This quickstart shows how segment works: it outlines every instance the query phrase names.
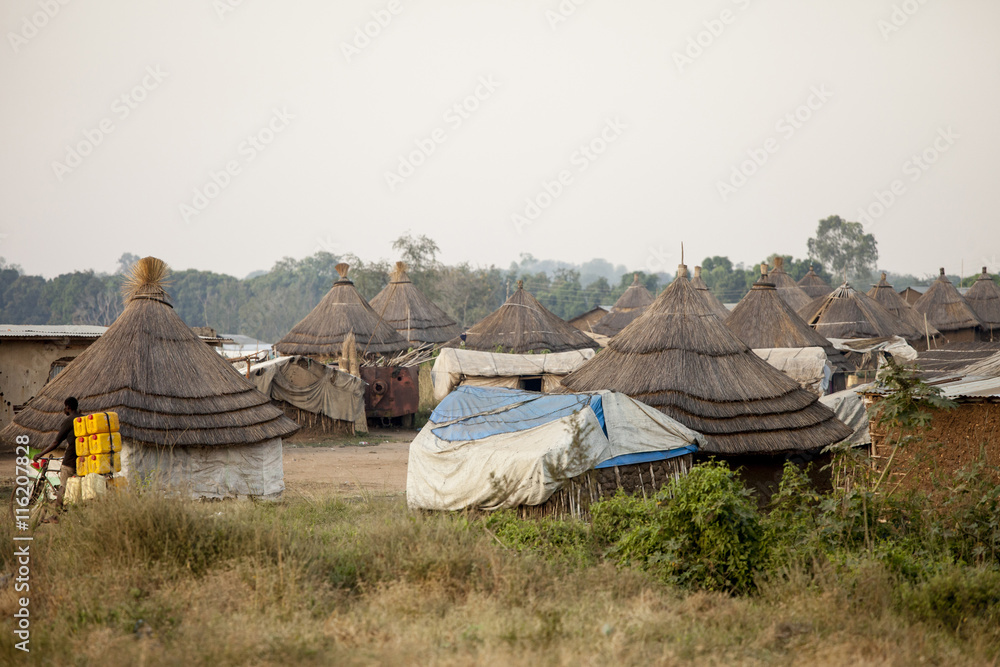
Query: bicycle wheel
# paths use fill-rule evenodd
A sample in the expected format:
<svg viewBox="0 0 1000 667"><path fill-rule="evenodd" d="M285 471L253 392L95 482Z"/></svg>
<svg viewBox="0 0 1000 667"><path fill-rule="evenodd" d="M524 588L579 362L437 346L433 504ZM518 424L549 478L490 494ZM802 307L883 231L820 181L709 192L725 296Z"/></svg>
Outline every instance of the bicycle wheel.
<svg viewBox="0 0 1000 667"><path fill-rule="evenodd" d="M56 490L48 479L43 477L38 485L38 492L33 502L29 504L28 524L33 531L40 523L57 514L56 501Z"/></svg>
<svg viewBox="0 0 1000 667"><path fill-rule="evenodd" d="M16 521L17 519L26 520L30 514L30 508L35 505L42 490L45 485L45 481L43 477L39 477L33 481L29 487L27 504L23 505L18 502L18 497L24 497L24 493L19 493L19 489L25 487L15 487L10 494L9 510L11 518ZM15 512L19 508L29 508L29 514Z"/></svg>

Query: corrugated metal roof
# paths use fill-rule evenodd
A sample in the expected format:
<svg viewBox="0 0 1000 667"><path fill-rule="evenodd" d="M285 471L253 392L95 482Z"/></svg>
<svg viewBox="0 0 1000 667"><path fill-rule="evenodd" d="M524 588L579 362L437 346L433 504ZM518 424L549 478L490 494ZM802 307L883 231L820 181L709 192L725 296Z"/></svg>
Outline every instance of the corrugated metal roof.
<svg viewBox="0 0 1000 667"><path fill-rule="evenodd" d="M60 338L65 337L88 338L98 338L106 331L108 327L89 325L18 325L0 324L0 338Z"/></svg>

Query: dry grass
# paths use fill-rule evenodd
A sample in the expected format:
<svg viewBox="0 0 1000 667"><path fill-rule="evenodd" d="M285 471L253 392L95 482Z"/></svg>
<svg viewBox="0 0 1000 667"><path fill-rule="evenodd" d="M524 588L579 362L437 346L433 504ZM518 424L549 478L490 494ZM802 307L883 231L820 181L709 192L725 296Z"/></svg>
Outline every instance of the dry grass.
<svg viewBox="0 0 1000 667"><path fill-rule="evenodd" d="M971 625L953 633L940 626L906 619L896 609L892 578L878 565L856 569L853 578L838 577L830 566L808 575L794 568L762 585L760 593L750 598L672 589L633 569L618 569L596 557L575 559L502 545L478 520L460 515L407 513L402 498L275 503L196 503L148 495L113 498L72 511L60 524L38 532L33 547L31 605L33 634L31 655L16 654L10 629L16 598L9 584L0 593L0 661L45 664L164 665L415 664L779 664L984 664L997 659L998 630ZM6 522L0 540L5 572L10 570L12 540Z"/></svg>

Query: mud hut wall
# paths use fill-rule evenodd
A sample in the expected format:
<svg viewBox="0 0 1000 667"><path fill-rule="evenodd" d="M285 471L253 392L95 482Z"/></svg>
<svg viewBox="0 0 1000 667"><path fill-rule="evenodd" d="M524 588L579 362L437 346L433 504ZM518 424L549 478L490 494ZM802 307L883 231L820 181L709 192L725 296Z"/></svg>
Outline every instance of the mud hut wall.
<svg viewBox="0 0 1000 667"><path fill-rule="evenodd" d="M14 409L25 404L38 393L47 382L54 362L64 358L74 358L84 351L93 341L88 339L64 342L37 340L0 340L0 428L7 426L14 418Z"/></svg>

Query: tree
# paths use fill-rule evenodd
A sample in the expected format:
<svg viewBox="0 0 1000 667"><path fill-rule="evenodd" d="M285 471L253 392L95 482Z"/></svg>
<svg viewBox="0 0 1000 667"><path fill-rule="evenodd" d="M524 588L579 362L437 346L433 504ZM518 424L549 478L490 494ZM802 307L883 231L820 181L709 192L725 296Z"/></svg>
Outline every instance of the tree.
<svg viewBox="0 0 1000 667"><path fill-rule="evenodd" d="M118 260L118 267L116 273L121 274L127 274L131 269L134 264L138 262L141 258L133 253L125 252L120 257Z"/></svg>
<svg viewBox="0 0 1000 667"><path fill-rule="evenodd" d="M878 256L877 243L873 234L866 234L861 223L844 221L840 216L831 216L819 222L815 238L810 238L807 243L809 255L826 265L834 275L842 275L846 269L848 278L855 281L867 281L875 271Z"/></svg>

